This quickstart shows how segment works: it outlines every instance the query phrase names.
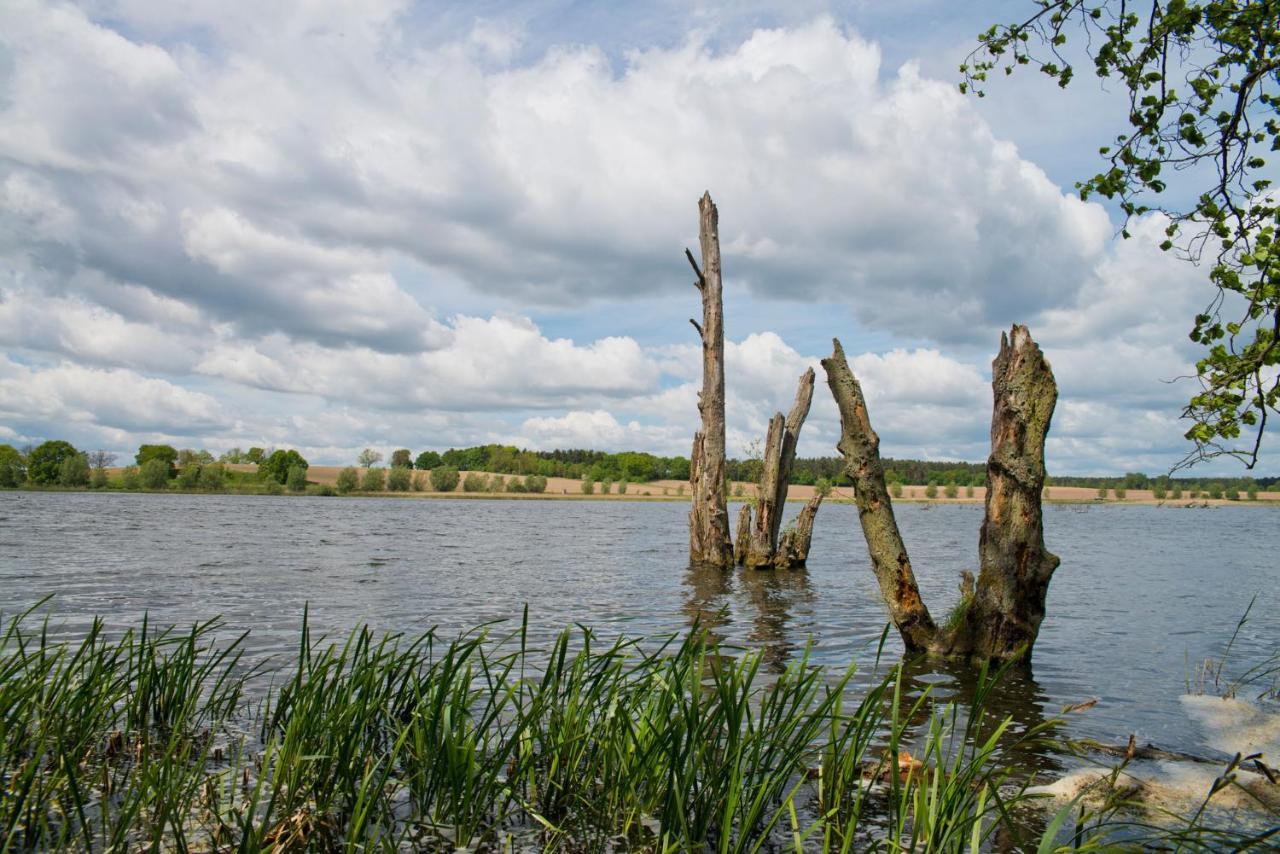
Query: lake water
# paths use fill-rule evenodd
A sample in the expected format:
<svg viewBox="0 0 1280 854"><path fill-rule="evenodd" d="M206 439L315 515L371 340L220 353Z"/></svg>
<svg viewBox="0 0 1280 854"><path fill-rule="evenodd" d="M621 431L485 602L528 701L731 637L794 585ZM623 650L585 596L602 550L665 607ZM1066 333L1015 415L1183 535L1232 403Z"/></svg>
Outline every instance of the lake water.
<svg viewBox="0 0 1280 854"><path fill-rule="evenodd" d="M857 660L869 681L886 618L852 505L827 505L819 513L807 572L691 571L687 565L687 506L682 503L446 500L9 492L0 494L0 609L7 617L51 594L47 611L58 634L74 637L96 613L115 629L151 621L184 624L222 614L231 630L251 629L250 650L288 657L295 648L305 605L315 631L342 634L361 621L380 631L462 630L493 619L518 623L526 603L534 640L544 641L575 622L605 634L656 635L683 631L700 618L729 644L762 649L769 668L777 670L812 642L812 659L838 670ZM1046 508L1046 539L1063 561L1052 584L1031 676L1011 680L998 692L995 707L1029 726L1069 704L1096 697L1096 708L1070 718L1069 734L1122 743L1130 733L1163 747L1214 755L1178 700L1190 670L1206 656L1220 654L1253 595L1259 598L1231 653L1241 669L1266 658L1280 646L1280 586L1277 582L1280 507L1203 509L1052 505ZM980 507L905 504L897 513L926 602L939 620L958 597L959 572L975 568ZM911 669L914 681L964 695L967 672L928 665ZM1060 768L1055 756L1025 757L1033 767ZM889 632L887 655L901 651L896 633Z"/></svg>

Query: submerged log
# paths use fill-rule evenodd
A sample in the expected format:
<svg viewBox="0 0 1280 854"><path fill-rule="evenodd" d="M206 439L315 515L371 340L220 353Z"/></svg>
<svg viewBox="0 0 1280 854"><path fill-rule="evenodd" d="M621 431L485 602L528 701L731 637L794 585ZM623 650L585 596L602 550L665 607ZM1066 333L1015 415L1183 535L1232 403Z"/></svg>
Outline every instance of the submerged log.
<svg viewBox="0 0 1280 854"><path fill-rule="evenodd" d="M691 457L690 561L695 564L730 568L734 559L726 506L724 345L721 264L718 230L718 212L709 194L705 193L699 201L699 232L702 264L700 269L691 252L686 249L686 255L697 277L695 284L702 296L703 322L690 321L702 340L703 378L699 401L702 428L695 436Z"/></svg>
<svg viewBox="0 0 1280 854"><path fill-rule="evenodd" d="M880 440L870 424L866 402L859 383L849 367L840 342L834 339L832 356L822 361L829 385L839 409L842 431L837 447L845 459L845 473L853 480L855 501L874 572L892 620L899 632L908 651L925 651L936 635L936 627L920 595L908 555L896 522L878 449Z"/></svg>
<svg viewBox="0 0 1280 854"><path fill-rule="evenodd" d="M779 411L771 419L764 448L756 511L750 530L750 541L743 564L750 568L763 568L776 565L779 545L779 536L799 434L810 408L815 380L814 372L810 367L800 377L795 401L786 419Z"/></svg>
<svg viewBox="0 0 1280 854"><path fill-rule="evenodd" d="M945 643L948 652L983 658L1014 659L1031 650L1044 617L1047 588L1061 560L1046 549L1043 537L1042 497L1045 478L1044 445L1058 394L1051 368L1025 326L1015 324L1007 336L1002 333L1001 348L992 366L994 403L991 430L991 451L987 468L985 514L979 541L979 572L974 599L961 626Z"/></svg>

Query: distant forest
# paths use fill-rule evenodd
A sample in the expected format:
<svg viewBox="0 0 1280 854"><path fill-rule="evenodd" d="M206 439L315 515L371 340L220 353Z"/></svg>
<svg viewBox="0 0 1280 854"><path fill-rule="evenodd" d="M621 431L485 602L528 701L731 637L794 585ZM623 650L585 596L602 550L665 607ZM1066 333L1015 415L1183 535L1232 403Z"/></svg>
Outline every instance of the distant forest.
<svg viewBox="0 0 1280 854"><path fill-rule="evenodd" d="M535 451L494 444L446 451L439 458L443 464L462 470L589 480L643 482L662 479L687 480L690 472L688 459L680 456L666 457L631 451L612 453L582 449ZM986 463L935 461L884 458L887 481L916 485L932 483L982 486L985 481ZM1149 476L1138 471L1120 476L1050 476L1053 485L1095 488L1103 486L1142 490L1161 483L1208 487L1215 484L1245 488L1252 483L1265 490L1280 481L1280 477L1247 478ZM791 480L795 484L812 485L822 478L840 486L849 482L843 475L843 460L837 457L796 458ZM754 483L758 479L761 462L754 459L732 459L727 464L729 479Z"/></svg>

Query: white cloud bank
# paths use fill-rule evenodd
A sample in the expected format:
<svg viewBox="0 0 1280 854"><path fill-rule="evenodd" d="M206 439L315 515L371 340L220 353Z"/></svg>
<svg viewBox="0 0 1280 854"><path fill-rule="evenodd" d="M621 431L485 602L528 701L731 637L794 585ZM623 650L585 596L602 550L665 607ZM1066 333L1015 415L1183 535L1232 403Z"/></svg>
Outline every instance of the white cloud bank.
<svg viewBox="0 0 1280 854"><path fill-rule="evenodd" d="M1190 369L1184 327L1200 301L1197 275L1144 248L1160 223L1142 225L1134 242L1115 248L1105 211L1063 192L1009 142L998 140L951 83L923 78L913 64L886 73L877 45L823 17L797 27L760 31L713 50L710 30L673 45L614 57L591 45L555 47L516 65L523 34L508 20L477 21L465 37L440 42L404 3L164 3L117 0L73 4L7 0L0 38L0 344L8 353L3 416L10 435L126 445L160 432L211 445L268 441L305 445L327 460L375 440L424 447L493 440L684 452L692 429L696 352L681 344L641 344L629 337L547 335L527 316L589 306L601 327L632 300L673 294L672 329L693 304L679 250L696 242L693 200L709 186L720 205L726 277L782 312L806 311L808 299L848 306L860 325L899 344L854 358L890 453L984 457L987 353L1010 321L1030 321L1062 379L1064 406L1051 450L1060 469L1160 467L1177 454L1177 392L1158 383ZM759 435L771 410L787 406L798 373L822 354L802 354L776 334L761 331L729 346L731 449ZM805 451L829 454L835 442L834 412L820 388ZM461 292L488 309L444 318L433 308Z"/></svg>

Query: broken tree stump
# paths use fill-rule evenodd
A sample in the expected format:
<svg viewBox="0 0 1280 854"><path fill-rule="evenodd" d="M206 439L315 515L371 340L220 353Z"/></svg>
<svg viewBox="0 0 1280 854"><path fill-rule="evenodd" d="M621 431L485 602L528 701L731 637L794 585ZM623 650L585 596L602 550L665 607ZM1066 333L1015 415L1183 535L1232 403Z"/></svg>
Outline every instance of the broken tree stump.
<svg viewBox="0 0 1280 854"><path fill-rule="evenodd" d="M1044 617L1046 592L1060 559L1046 549L1043 537L1042 497L1045 478L1044 447L1058 393L1051 369L1026 327L1016 324L1002 340L992 368L994 405L991 428L991 450L987 467L985 513L979 540L979 570L974 597L961 626L946 643L949 652L981 658L1009 659L1031 650Z"/></svg>
<svg viewBox="0 0 1280 854"><path fill-rule="evenodd" d="M811 543L814 519L824 497L821 493L816 493L801 510L793 526L782 533L775 553L773 565L775 569L790 569L801 568L806 565Z"/></svg>
<svg viewBox="0 0 1280 854"><path fill-rule="evenodd" d="M779 411L771 419L764 448L760 481L758 486L756 507L750 530L750 540L743 564L750 568L774 567L778 550L779 536L799 434L810 408L815 380L814 371L810 368L800 377L794 404L786 418Z"/></svg>

